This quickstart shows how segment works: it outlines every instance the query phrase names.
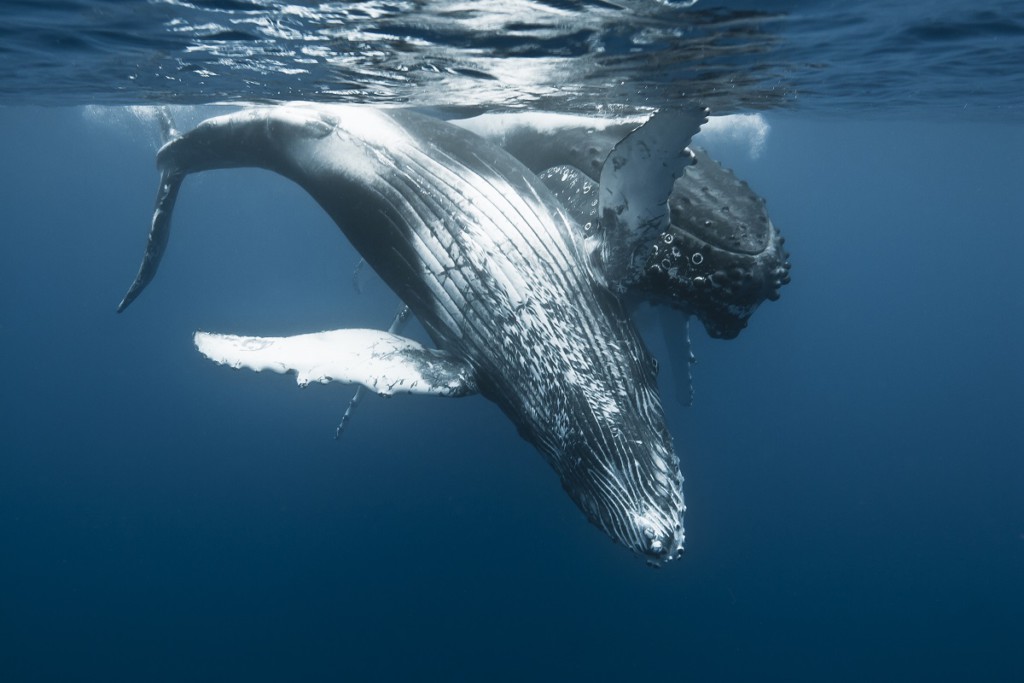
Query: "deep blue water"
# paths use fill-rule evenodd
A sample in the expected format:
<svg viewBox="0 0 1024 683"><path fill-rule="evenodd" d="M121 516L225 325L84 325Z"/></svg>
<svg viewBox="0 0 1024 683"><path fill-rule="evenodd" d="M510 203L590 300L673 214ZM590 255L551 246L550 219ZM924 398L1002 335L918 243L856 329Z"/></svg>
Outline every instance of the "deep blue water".
<svg viewBox="0 0 1024 683"><path fill-rule="evenodd" d="M239 169L190 178L174 215L178 227L159 277L131 310L113 313L137 267L157 185L153 124L115 109L30 106L44 98L6 96L0 117L0 355L4 359L0 469L0 681L354 680L628 680L657 676L686 681L1024 681L1024 440L1019 427L1024 401L1024 297L1019 256L1024 252L1024 135L1016 95L985 86L980 63L973 72L984 116L952 116L948 98L896 103L866 118L830 92L763 114L771 132L756 158L742 144L721 142L710 150L764 196L793 256L793 280L735 341L716 341L696 332L696 403L683 409L666 388L666 405L687 483L687 550L682 560L653 571L585 522L547 465L495 407L482 399L367 398L340 443L331 437L351 392L337 385L298 390L290 377L234 373L201 359L190 343L194 329L285 335L332 326L386 327L397 304L378 287L357 295L350 284L358 257L328 218L300 189L269 173ZM118 94L111 78L111 98L150 102L154 93ZM652 352L665 354L659 336L650 336ZM1017 77L993 68L993 82Z"/></svg>

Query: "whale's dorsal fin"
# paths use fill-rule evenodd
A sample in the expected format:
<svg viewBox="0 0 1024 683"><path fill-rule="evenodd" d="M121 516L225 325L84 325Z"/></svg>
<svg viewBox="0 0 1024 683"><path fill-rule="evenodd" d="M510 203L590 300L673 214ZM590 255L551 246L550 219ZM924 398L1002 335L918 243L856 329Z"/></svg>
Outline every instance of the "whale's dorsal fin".
<svg viewBox="0 0 1024 683"><path fill-rule="evenodd" d="M646 122L621 140L610 152L601 171L599 201L600 233L591 247L599 262L597 270L604 273L606 281L613 290L623 294L639 277L653 241L671 225L668 201L675 181L694 160L694 154L686 147L707 120L708 110L702 106L685 109L671 109L658 111Z"/></svg>
<svg viewBox="0 0 1024 683"><path fill-rule="evenodd" d="M217 363L256 371L269 370L280 373L295 372L298 385L334 382L361 385L383 396L405 393L456 397L477 393L475 372L468 363L446 352L427 348L410 339L382 331L363 329L343 329L285 337L255 337L196 332L194 342L200 353Z"/></svg>

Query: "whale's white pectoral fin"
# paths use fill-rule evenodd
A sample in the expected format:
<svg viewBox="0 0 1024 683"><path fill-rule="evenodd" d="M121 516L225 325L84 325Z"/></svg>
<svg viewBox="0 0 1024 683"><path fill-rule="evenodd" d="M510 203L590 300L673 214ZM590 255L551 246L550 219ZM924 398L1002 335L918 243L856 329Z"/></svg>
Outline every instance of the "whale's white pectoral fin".
<svg viewBox="0 0 1024 683"><path fill-rule="evenodd" d="M636 278L654 240L670 226L668 200L675 181L694 160L694 154L686 147L707 120L708 110L702 106L688 109L658 111L648 121L621 140L608 155L601 172L600 181L599 212L602 224L602 258L608 281L623 288Z"/></svg>
<svg viewBox="0 0 1024 683"><path fill-rule="evenodd" d="M269 370L280 373L295 372L298 385L333 382L359 384L381 395L388 396L399 393L422 394L457 397L475 393L477 389L473 369L468 363L445 352L427 348L412 340L383 331L363 329L344 329L284 337L255 337L196 332L193 340L200 353L217 363L256 371Z"/></svg>

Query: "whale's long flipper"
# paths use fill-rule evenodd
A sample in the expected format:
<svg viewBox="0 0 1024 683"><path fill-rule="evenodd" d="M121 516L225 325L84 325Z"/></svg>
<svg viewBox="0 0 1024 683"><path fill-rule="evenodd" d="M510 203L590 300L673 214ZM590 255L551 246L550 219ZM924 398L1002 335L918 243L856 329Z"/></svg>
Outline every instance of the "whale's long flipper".
<svg viewBox="0 0 1024 683"><path fill-rule="evenodd" d="M381 395L388 396L400 393L421 394L456 397L477 392L475 374L468 363L446 352L426 348L412 340L382 331L362 329L344 329L285 337L253 337L197 332L194 337L196 347L206 357L220 364L257 371L270 370L280 373L295 372L298 385L333 382L359 384Z"/></svg>
<svg viewBox="0 0 1024 683"><path fill-rule="evenodd" d="M703 107L683 110L663 110L655 113L647 122L620 141L606 159L600 177L600 216L602 224L598 248L603 272L610 286L622 293L639 278L650 248L656 239L670 227L670 215L668 201L675 181L694 160L694 154L686 147L707 120L708 110Z"/></svg>
<svg viewBox="0 0 1024 683"><path fill-rule="evenodd" d="M359 385L356 389L347 406L336 428L335 437L336 440L340 438L357 406L359 405L366 390L365 386ZM391 334L396 334L401 331L408 319L411 313L409 307L403 304L400 308L387 332ZM359 264L364 264L366 261L360 260Z"/></svg>

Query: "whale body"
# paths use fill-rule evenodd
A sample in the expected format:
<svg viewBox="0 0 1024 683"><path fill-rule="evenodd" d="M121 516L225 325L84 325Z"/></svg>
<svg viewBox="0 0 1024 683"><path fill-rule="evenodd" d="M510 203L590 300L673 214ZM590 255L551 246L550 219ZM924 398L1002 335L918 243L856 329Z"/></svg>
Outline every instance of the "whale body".
<svg viewBox="0 0 1024 683"><path fill-rule="evenodd" d="M336 330L282 339L196 333L196 347L213 360L233 366L296 373L300 383L335 381L357 383L383 394L402 392L457 396L478 392L498 405L553 467L568 494L594 525L656 566L680 555L684 542L682 478L656 386L657 367L619 299L595 272L587 239L568 209L534 173L504 150L459 127L411 111L378 109L355 105L288 105L246 110L210 119L166 144L157 155L161 178L149 241L140 272L118 310L124 310L152 280L168 240L174 203L186 175L218 168L257 167L277 172L302 186L331 216L361 255L422 322L436 349L378 330ZM607 257L628 270L668 223L667 200L673 181L694 158L685 147L707 117L705 109L658 114L618 144L609 159L615 168L602 178L603 214L618 236L637 234L634 248Z"/></svg>

